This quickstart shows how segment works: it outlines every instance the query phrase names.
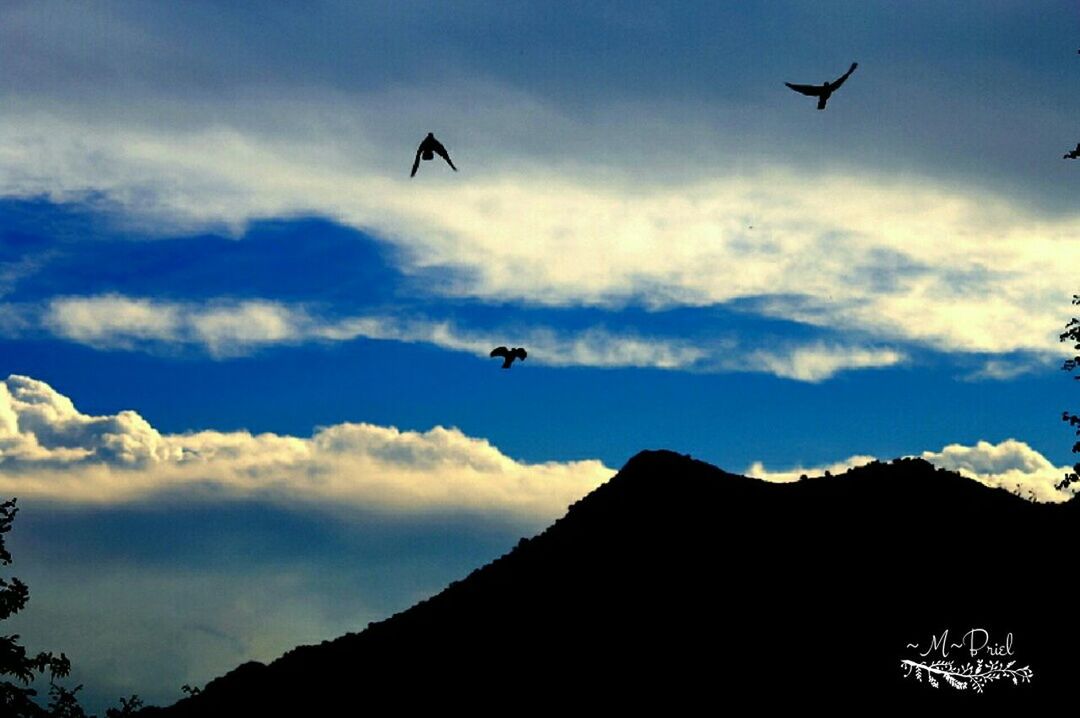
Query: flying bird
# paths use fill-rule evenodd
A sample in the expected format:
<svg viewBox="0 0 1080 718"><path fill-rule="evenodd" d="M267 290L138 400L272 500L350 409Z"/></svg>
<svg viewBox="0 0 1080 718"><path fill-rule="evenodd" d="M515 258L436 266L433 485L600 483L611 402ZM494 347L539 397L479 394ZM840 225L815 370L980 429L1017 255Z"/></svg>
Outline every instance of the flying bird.
<svg viewBox="0 0 1080 718"><path fill-rule="evenodd" d="M455 172L457 171L445 147L434 137L433 133L429 132L417 149L415 158L411 172L410 177L414 177L418 169L421 159L426 160L432 160L436 153L445 160Z"/></svg>
<svg viewBox="0 0 1080 718"><path fill-rule="evenodd" d="M517 347L509 349L503 345L494 349L490 353L490 357L501 357L504 361L502 365L502 369L509 369L515 359L525 360L527 357L526 349Z"/></svg>
<svg viewBox="0 0 1080 718"><path fill-rule="evenodd" d="M819 98L817 106L817 110L824 110L827 102L831 96L847 79L854 71L857 67L859 63L853 62L848 70L843 76L832 82L827 81L822 85L808 85L794 84L785 82L784 84L791 89L802 94Z"/></svg>
<svg viewBox="0 0 1080 718"><path fill-rule="evenodd" d="M1076 159L1080 158L1080 143L1078 143L1076 148L1063 155L1063 159Z"/></svg>

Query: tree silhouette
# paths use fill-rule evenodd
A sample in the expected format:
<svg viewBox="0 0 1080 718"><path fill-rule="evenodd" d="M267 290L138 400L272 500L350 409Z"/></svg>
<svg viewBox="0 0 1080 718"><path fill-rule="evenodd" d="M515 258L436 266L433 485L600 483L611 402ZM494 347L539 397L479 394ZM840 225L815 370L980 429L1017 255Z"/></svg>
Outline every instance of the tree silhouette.
<svg viewBox="0 0 1080 718"><path fill-rule="evenodd" d="M76 693L84 687L80 684L71 690L55 683L51 683L49 691L50 700L48 708L48 715L52 718L89 718L78 702Z"/></svg>
<svg viewBox="0 0 1080 718"><path fill-rule="evenodd" d="M49 652L42 652L35 655L28 654L26 648L19 644L19 635L0 635L0 715L16 718L33 718L50 715L32 700L37 692L29 686L37 675L48 673L52 679L66 676L70 669L70 662L62 652L58 658ZM29 598L28 586L16 577L8 579L0 577L0 621L7 619L25 607ZM6 566L12 562L12 557L5 544L5 535L9 532L18 510L14 498L0 504L0 565ZM61 700L68 706L73 699L75 691L70 691L67 698L54 693L54 701ZM13 677L18 683L5 679ZM69 712L59 715L76 715Z"/></svg>
<svg viewBox="0 0 1080 718"><path fill-rule="evenodd" d="M1066 331L1059 336L1061 342L1072 342L1074 350L1080 352L1080 319L1073 317L1065 327ZM1056 485L1058 489L1064 489L1073 483L1080 481L1080 461L1073 468L1072 472L1068 473L1060 483ZM1064 411L1062 419L1074 428L1076 435L1080 437L1080 415ZM1073 372L1080 369L1080 354L1065 361L1062 367L1065 371ZM1075 453L1080 453L1080 441L1076 441L1071 449ZM1073 295L1072 305L1080 305L1080 295ZM1080 372L1072 378L1080 381Z"/></svg>
<svg viewBox="0 0 1080 718"><path fill-rule="evenodd" d="M120 718L135 715L143 706L143 702L136 693L129 698L120 698L121 708L110 708L106 710L106 718Z"/></svg>

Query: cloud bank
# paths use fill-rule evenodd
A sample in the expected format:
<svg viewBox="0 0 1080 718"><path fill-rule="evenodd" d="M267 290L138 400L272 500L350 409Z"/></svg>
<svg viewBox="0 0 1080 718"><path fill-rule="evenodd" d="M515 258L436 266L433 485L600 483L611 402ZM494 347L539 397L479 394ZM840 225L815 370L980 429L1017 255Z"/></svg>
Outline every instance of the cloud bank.
<svg viewBox="0 0 1080 718"><path fill-rule="evenodd" d="M594 460L529 464L510 459L485 440L469 437L456 429L437 427L423 433L361 423L345 423L319 429L309 438L264 433L202 431L183 434L162 434L133 410L102 416L83 415L69 399L42 382L14 374L0 384L0 494L70 503L103 505L143 501L155 497L264 500L280 505L345 506L395 513L484 511L542 522L558 517L566 507L608 479L615 471ZM972 447L951 444L938 452L924 451L922 457L940 467L953 470L990 486L1001 487L1048 501L1068 500L1072 493L1053 488L1069 468L1056 466L1024 442L1010 439L995 445L984 441ZM772 481L795 481L801 475L837 474L875 459L861 454L827 466L769 470L758 461L743 473Z"/></svg>
<svg viewBox="0 0 1080 718"><path fill-rule="evenodd" d="M990 487L1002 488L1039 501L1059 502L1069 500L1074 492L1060 490L1055 487L1072 468L1067 466L1056 466L1040 453L1025 443L1014 439L1008 439L997 444L981 440L974 446L950 444L938 452L925 451L919 456L937 467L956 472ZM878 460L874 456L858 455L827 465L794 468L785 470L768 470L762 462L754 462L744 471L746 475L777 482L789 482L798 480L804 474L810 477L821 476L827 471L833 474L841 474L853 468Z"/></svg>
<svg viewBox="0 0 1080 718"><path fill-rule="evenodd" d="M1044 501L1066 500L1073 495L1073 491L1064 491L1054 488L1072 468L1068 466L1055 466L1046 457L1023 442L1011 438L997 444L981 441L974 446L950 444L938 452L924 451L921 457L941 468L952 470L990 486L999 487Z"/></svg>
<svg viewBox="0 0 1080 718"><path fill-rule="evenodd" d="M423 433L360 423L345 423L319 429L310 438L242 432L203 431L186 434L161 434L135 411L122 411L114 415L92 416L80 413L70 400L39 380L13 375L0 384L0 494L78 504L111 504L142 501L159 496L263 500L275 503L331 507L352 506L369 510L405 513L470 511L509 515L532 523L550 520L615 473L597 460L527 464L510 459L485 440L469 437L456 429L437 427Z"/></svg>

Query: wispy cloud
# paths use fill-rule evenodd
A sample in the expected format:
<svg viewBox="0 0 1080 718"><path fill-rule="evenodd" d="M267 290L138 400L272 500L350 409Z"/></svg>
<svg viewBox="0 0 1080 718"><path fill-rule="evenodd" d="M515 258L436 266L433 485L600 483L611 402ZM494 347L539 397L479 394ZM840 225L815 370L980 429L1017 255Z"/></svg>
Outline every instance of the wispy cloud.
<svg viewBox="0 0 1080 718"><path fill-rule="evenodd" d="M689 340L666 336L647 336L631 330L612 330L599 326L573 331L541 326L512 325L504 328L475 329L447 320L376 315L324 318L306 307L261 299L240 301L174 302L114 295L54 298L44 308L39 324L58 337L102 349L142 350L160 348L194 347L220 359L244 355L266 347L314 342L342 342L359 338L426 344L485 358L495 345L526 346L530 362L547 366L612 368L627 367L704 372L757 372L807 382L821 382L842 371L893 366L905 360L905 355L895 349L836 343L792 343L777 350L749 347L728 336ZM25 331L27 321L18 326Z"/></svg>
<svg viewBox="0 0 1080 718"><path fill-rule="evenodd" d="M184 303L114 295L51 299L44 311L41 324L58 337L104 349L137 349L163 345L196 346L219 358L243 355L263 347L315 341L347 341L359 338L427 344L486 357L494 345L509 344L528 346L532 362L554 366L688 368L705 357L707 352L684 341L615 333L597 327L574 333L539 327L481 331L459 327L448 320L402 319L386 316L357 316L334 319L321 318L304 307L266 300L192 302Z"/></svg>
<svg viewBox="0 0 1080 718"><path fill-rule="evenodd" d="M670 369L690 368L707 356L706 351L685 341L667 338L647 337L595 328L577 332L566 332L544 327L512 328L500 332L463 329L448 321L416 320L402 320L386 317L364 317L347 319L320 327L314 332L315 336L337 340L344 340L358 337L427 343L446 349L466 352L486 357L493 347L499 345L515 345L528 347L529 360L552 366L635 367Z"/></svg>
<svg viewBox="0 0 1080 718"><path fill-rule="evenodd" d="M965 381L973 382L988 381L1007 381L1017 377L1037 372L1044 372L1055 365L1060 366L1060 361L1055 357L1048 355L1030 355L1025 357L1013 358L993 358L985 360L978 368L961 377Z"/></svg>
<svg viewBox="0 0 1080 718"><path fill-rule="evenodd" d="M779 377L809 382L819 382L845 370L889 367L902 363L906 358L904 354L892 349L878 349L855 346L828 345L822 342L804 346L795 346L786 351L760 351L751 353L750 360Z"/></svg>
<svg viewBox="0 0 1080 718"><path fill-rule="evenodd" d="M245 354L262 346L297 342L318 334L320 329L306 311L273 301L255 300L197 304L161 301L117 295L105 295L90 297L65 297L51 300L45 309L41 323L58 337L104 349L133 349L163 344L198 345L214 356L223 357Z"/></svg>

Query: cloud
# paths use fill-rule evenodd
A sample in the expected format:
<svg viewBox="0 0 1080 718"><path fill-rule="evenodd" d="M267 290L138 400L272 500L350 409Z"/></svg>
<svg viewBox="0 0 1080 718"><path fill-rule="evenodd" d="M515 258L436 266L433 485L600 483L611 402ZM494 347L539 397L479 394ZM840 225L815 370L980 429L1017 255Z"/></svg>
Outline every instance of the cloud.
<svg viewBox="0 0 1080 718"><path fill-rule="evenodd" d="M615 473L597 460L527 464L510 459L485 440L469 437L456 429L437 427L423 433L361 423L345 423L319 429L310 437L207 431L182 434L161 434L133 410L106 416L89 416L78 411L72 401L41 381L13 375L0 385L0 494L80 504L107 504L135 502L162 495L230 499L258 499L280 504L353 507L391 512L485 511L536 520L549 520Z"/></svg>
<svg viewBox="0 0 1080 718"><path fill-rule="evenodd" d="M510 45L475 30L491 23L509 33L518 25L492 3L438 17L451 31L419 50L410 42L372 45L351 33L407 38L430 21L427 14L334 6L318 17L286 11L259 24L266 32L252 38L248 11L218 9L211 34L199 11L124 9L60 12L33 4L7 11L0 29L12 60L0 81L0 195L95 201L146 234L161 236L208 226L240 232L252 219L317 213L392 243L401 269L452 295L551 306L702 306L740 302L750 311L868 337L875 343L910 343L956 353L1056 352L1080 255L1080 216L1065 200L1052 213L1031 200L1052 193L1075 194L1064 163L1034 163L1030 110L1076 102L1015 47L1008 67L986 67L978 53L955 58L978 77L998 81L1003 72L1029 101L997 105L990 123L979 82L912 80L972 49L970 27L1011 27L1018 11L941 13L932 9L900 19L881 9L863 11L875 22L853 22L845 9L821 29L884 53L853 86L844 112L809 114L771 77L790 70L790 55L760 51L806 20L801 11L716 15L716 25L740 36L723 61L738 63L723 85L640 65L643 41L664 46L676 26L698 25L700 10L663 12L647 23L633 13L568 12L556 20L576 32L543 35L591 61L540 63L502 55ZM435 116L462 172L430 166L415 181L406 177L412 150ZM875 34L897 21L945 37L936 54ZM620 48L618 55L580 43L580 27L594 27ZM706 52L691 43L665 60L683 68ZM1050 14L1025 11L1026 19L1054 36L1062 32ZM1042 114L1038 126L1068 132L1069 112ZM1008 188L985 181L998 165L1015 173ZM262 315L253 325L272 338L285 329ZM1047 128L1036 152L1058 141ZM609 62L602 81L586 70ZM634 152L612 152L613 137ZM548 70L562 73L556 83L542 81Z"/></svg>
<svg viewBox="0 0 1080 718"><path fill-rule="evenodd" d="M827 379L844 370L894 366L906 360L904 354L891 349L872 349L860 347L834 346L818 343L794 348L785 353L762 351L753 353L750 358L751 363L759 363L776 376L807 382L818 382Z"/></svg>
<svg viewBox="0 0 1080 718"><path fill-rule="evenodd" d="M434 174L410 182L361 157L345 165L314 139L268 137L238 128L173 133L136 127L93 127L51 117L18 117L0 123L0 144L9 154L0 178L0 194L75 199L92 190L110 199L128 219L140 219L158 232L210 226L241 228L254 218L315 212L369 232L397 246L403 271L440 277L437 290L458 296L550 306L711 305L742 301L747 310L845 332L857 331L878 341L907 342L953 352L1059 352L1056 331L1067 319L1080 247L1063 239L1080 233L1080 216L1038 214L1020 202L979 188L938 185L928 178L888 180L870 171L812 174L776 166L701 180L636 185L616 173L597 178L591 171L559 171L531 161L509 173L497 164L469 169L451 179Z"/></svg>
<svg viewBox="0 0 1080 718"><path fill-rule="evenodd" d="M175 341L180 335L182 324L179 305L158 303L148 300L111 295L91 298L64 298L51 300L44 320L45 324L58 336L89 345L110 348L115 347L130 348L136 342L142 340Z"/></svg>
<svg viewBox="0 0 1080 718"><path fill-rule="evenodd" d="M550 366L633 367L672 369L690 368L708 356L706 351L683 340L614 333L604 329L594 328L572 333L541 327L480 332L458 328L450 321L401 320L385 317L350 318L320 328L314 333L320 337L337 340L360 337L432 344L441 348L472 353L477 356L488 357L491 349L499 345L525 346L529 353L529 360Z"/></svg>
<svg viewBox="0 0 1080 718"><path fill-rule="evenodd" d="M14 261L4 262L0 261L0 298L11 293L20 280L37 272L50 260L51 256L47 253L40 256L26 256Z"/></svg>
<svg viewBox="0 0 1080 718"><path fill-rule="evenodd" d="M572 334L542 327L536 328L478 331L461 328L449 321L402 319L386 316L359 316L328 320L314 315L305 308L268 300L192 302L170 302L112 294L89 297L62 297L48 301L41 323L57 337L103 349L141 349L161 345L190 345L200 347L218 358L242 355L267 346L314 341L348 341L358 338L427 343L442 348L487 357L492 347L507 343L528 347L531 362L553 366L688 368L706 356L706 351L680 340L617 334L596 327Z"/></svg>
<svg viewBox="0 0 1080 718"><path fill-rule="evenodd" d="M1008 439L997 444L981 440L974 446L950 444L938 452L924 451L920 457L940 468L953 471L991 487L1002 488L1042 501L1058 502L1069 500L1074 493L1054 488L1072 467L1053 465L1047 458L1024 442ZM745 471L746 475L777 482L797 481L802 474L812 477L822 475L827 471L833 474L841 474L852 468L864 465L876 460L874 456L858 455L828 465L782 470L767 470L761 461L753 462Z"/></svg>
<svg viewBox="0 0 1080 718"><path fill-rule="evenodd" d="M20 513L11 537L20 576L31 588L31 607L4 621L5 632L20 634L32 650L62 649L72 660L71 685L87 685L79 695L84 709L100 716L121 696L137 693L150 704L167 705L182 697L181 684L201 685L249 660L269 662L293 647L328 640L405 609L507 551L522 536L522 523L464 517L413 517L352 514L347 521L328 521L325 515L246 505L129 507L66 507L62 512L40 503L20 501Z"/></svg>
<svg viewBox="0 0 1080 718"><path fill-rule="evenodd" d="M212 355L221 357L245 354L260 346L296 342L312 332L313 321L303 309L292 308L277 302L261 300L210 303L203 305L127 297L116 294L90 297L65 297L52 299L45 308L42 324L58 337L102 349L136 349L152 344L194 344L204 348Z"/></svg>
<svg viewBox="0 0 1080 718"><path fill-rule="evenodd" d="M1054 365L1054 361L1049 357L1045 356L1030 356L1032 357L1010 359L996 358L985 360L979 368L962 377L964 381L976 382L981 381L1006 381L1038 371L1044 371L1049 367Z"/></svg>
<svg viewBox="0 0 1080 718"><path fill-rule="evenodd" d="M876 460L873 456L855 455L845 460L826 465L805 468L801 466L784 470L768 470L761 461L754 462L744 471L744 475L754 477L773 482L784 483L798 481L802 475L813 477L823 476L827 472L834 474L841 474L851 469L868 464Z"/></svg>
<svg viewBox="0 0 1080 718"><path fill-rule="evenodd" d="M59 297L47 302L40 324L58 337L101 349L145 350L160 347L198 347L217 359L245 355L264 347L321 341L340 342L359 338L427 344L486 358L493 347L500 345L526 346L531 363L559 367L579 366L603 368L628 367L707 372L760 372L801 381L820 382L844 370L893 366L906 358L897 350L825 343L795 344L782 350L762 350L743 346L729 337L699 338L693 342L675 337L645 336L629 330L612 331L599 326L568 332L541 326L471 329L447 320L402 318L374 315L329 319L318 316L303 306L260 299L243 301L173 302L113 294L87 297Z"/></svg>
<svg viewBox="0 0 1080 718"><path fill-rule="evenodd" d="M924 451L921 457L941 468L948 469L978 480L986 485L1018 491L1025 496L1030 495L1041 501L1061 501L1072 497L1072 492L1059 490L1054 487L1072 468L1067 466L1054 466L1047 458L1024 442L1012 438L996 444L980 441L974 446L951 444L945 447L939 452Z"/></svg>

